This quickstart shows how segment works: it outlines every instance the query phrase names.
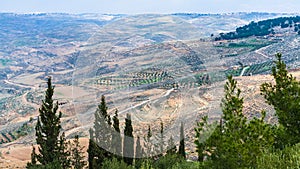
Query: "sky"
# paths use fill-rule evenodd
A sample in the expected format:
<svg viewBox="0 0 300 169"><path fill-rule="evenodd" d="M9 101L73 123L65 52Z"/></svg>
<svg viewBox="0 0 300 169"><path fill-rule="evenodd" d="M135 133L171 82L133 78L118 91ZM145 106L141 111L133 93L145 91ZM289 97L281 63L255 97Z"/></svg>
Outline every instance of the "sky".
<svg viewBox="0 0 300 169"><path fill-rule="evenodd" d="M131 14L154 13L179 13L183 12L188 13L219 13L242 12L266 12L289 13L300 13L300 0L0 0L0 12L27 13L75 13L73 14L82 13L98 13L121 14Z"/></svg>

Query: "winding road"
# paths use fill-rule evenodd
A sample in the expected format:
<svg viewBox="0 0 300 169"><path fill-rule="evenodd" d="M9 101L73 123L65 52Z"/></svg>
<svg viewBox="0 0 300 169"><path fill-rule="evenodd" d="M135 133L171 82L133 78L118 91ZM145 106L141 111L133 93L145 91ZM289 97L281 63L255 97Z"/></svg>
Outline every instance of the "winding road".
<svg viewBox="0 0 300 169"><path fill-rule="evenodd" d="M26 85L12 82L8 80L4 80L5 83L16 86L23 88L28 88L35 89L35 87L33 86Z"/></svg>
<svg viewBox="0 0 300 169"><path fill-rule="evenodd" d="M269 59L270 57L266 55L263 53L261 52L270 46L266 46L261 48L260 48L254 51L256 53L264 57Z"/></svg>
<svg viewBox="0 0 300 169"><path fill-rule="evenodd" d="M247 67L244 67L240 75L240 76L244 76L243 75L246 70L247 69L251 67L249 66L245 66Z"/></svg>
<svg viewBox="0 0 300 169"><path fill-rule="evenodd" d="M142 102L128 108L119 112L119 115L126 113L128 111L143 105L147 103L152 101L156 101L164 97L166 97L171 94L172 91L174 91L174 88L167 90L165 94L163 96L156 99L152 99L146 100Z"/></svg>

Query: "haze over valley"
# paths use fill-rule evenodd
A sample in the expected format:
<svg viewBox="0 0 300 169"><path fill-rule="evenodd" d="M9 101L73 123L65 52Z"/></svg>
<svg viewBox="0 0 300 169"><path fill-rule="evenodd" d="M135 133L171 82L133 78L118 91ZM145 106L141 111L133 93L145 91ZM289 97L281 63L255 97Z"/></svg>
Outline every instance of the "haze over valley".
<svg viewBox="0 0 300 169"><path fill-rule="evenodd" d="M62 126L67 138L72 138L76 133L87 139L89 128L93 126L94 113L102 95L106 95L109 111L112 115L117 108L122 126L126 114L131 113L135 134L145 133L148 125L153 126L153 131L157 133L161 120L166 126L167 133L175 135L178 141L179 122L197 122L203 115L208 115L210 120L218 120L221 114L220 103L223 93L224 85L227 75L232 74L238 82L243 92L245 100L245 111L250 118L255 117L264 108L267 112L267 118L270 123L277 123L273 109L265 103L259 91L259 85L264 82L273 80L270 75L276 53L281 53L289 69L296 77L300 77L299 71L300 63L299 57L300 49L300 22L297 14L279 13L239 12L241 13L209 14L183 13L165 14L141 14L137 15L123 14L94 14L90 13L82 14L48 13L28 14L0 13L0 147L3 151L12 146L31 146L35 137L34 128L46 86L46 78L51 76L55 87L55 98L58 102L63 113ZM265 35L251 35L239 38L238 28L249 24L258 25L261 29L268 24L260 21L282 18L278 26L273 24ZM187 138L187 148L189 153L195 152L192 139L195 123L185 123Z"/></svg>

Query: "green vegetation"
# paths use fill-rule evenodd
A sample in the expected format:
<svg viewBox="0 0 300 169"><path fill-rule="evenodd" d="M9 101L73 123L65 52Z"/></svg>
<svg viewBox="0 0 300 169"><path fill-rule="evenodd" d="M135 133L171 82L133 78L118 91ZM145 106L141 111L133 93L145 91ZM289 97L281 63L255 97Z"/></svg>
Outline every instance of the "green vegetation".
<svg viewBox="0 0 300 169"><path fill-rule="evenodd" d="M112 122L110 116L107 112L108 108L104 96L101 97L101 101L95 113L95 120L93 128L90 131L90 138L88 152L89 169L100 168L125 169L141 168L139 169L189 169L222 168L226 169L231 168L267 168L298 168L300 163L300 151L299 123L300 119L299 110L300 101L298 97L300 90L300 82L287 72L285 63L281 59L281 54L277 54L276 57L275 65L272 69L272 74L275 80L275 84L271 83L265 83L261 85L261 92L267 102L275 108L279 124L268 124L265 120L266 112L262 110L259 118L255 117L249 120L244 114L242 92L237 86L237 81L230 74L224 87L225 95L221 102L222 114L220 121L214 122L209 122L208 117L204 115L195 128L195 143L198 156L198 161L188 162L185 158L185 136L182 122L180 128L179 152L171 135L167 145L165 145L163 132L164 130L163 123L161 122L160 134L158 144L151 143L152 133L150 126L144 140L144 145L142 146L140 137L137 136L136 144L134 144L134 139L132 123L130 114L128 114L125 120L124 133L125 136L123 142L120 133L120 123L118 117L118 112L116 109ZM60 127L59 122L61 115L56 116L57 104L53 105L52 94L53 96L53 88L49 79L45 100L42 106L36 129L40 154L36 154L34 146L32 153L32 161L28 164L28 168L77 168L83 168L86 162L83 160L82 147L79 145L78 136L75 137L75 141L71 145L66 142L64 138L64 134L59 134ZM44 145L50 139L42 139L41 131L45 134L53 130L56 134L49 137L54 142L49 142L49 146L53 146L53 151L43 151ZM119 152L123 147L123 151L116 155L115 152ZM50 121L45 121L46 117ZM136 146L134 155L134 145ZM47 125L52 127L45 128Z"/></svg>
<svg viewBox="0 0 300 169"><path fill-rule="evenodd" d="M272 75L274 78L276 83L274 84L270 83L266 83L262 84L261 89L262 94L270 105L274 106L279 122L284 128L285 135L284 136L285 144L289 144L293 145L300 142L300 114L299 116L300 108L300 100L299 96L300 90L300 82L295 79L292 75L287 73L286 65L281 58L282 57L281 53L276 55L277 60L276 62L276 67L272 67Z"/></svg>
<svg viewBox="0 0 300 169"><path fill-rule="evenodd" d="M262 93L265 97L268 103L274 106L279 121L279 125L274 125L268 124L264 121L265 113L263 110L260 118L248 119L243 115L243 98L240 97L241 91L236 88L236 82L230 75L225 86L225 97L222 101L222 107L223 115L219 123L209 124L205 116L195 129L196 135L195 143L197 148L198 156L200 162L209 168L294 168L299 167L299 159L297 155L299 149L295 151L295 146L289 147L291 145L299 143L299 135L297 135L299 128L297 121L299 122L299 114L296 113L299 107L299 101L297 96L299 91L300 84L297 80L287 73L286 66L281 59L281 54L276 54L277 60L272 70L272 74L275 80L276 84L268 83L262 84L261 89Z"/></svg>
<svg viewBox="0 0 300 169"><path fill-rule="evenodd" d="M62 157L64 156L64 152L63 148L64 148L65 141L64 134L60 135L61 126L60 121L62 114L60 111L57 115L58 103L54 103L52 97L54 93L54 88L51 82L51 78L49 78L47 83L48 87L46 91L45 99L39 111L39 117L36 126L36 135L37 139L36 140L39 147L39 154L35 154L35 151L33 151L33 156L37 158L31 161L33 162L28 164L29 168L32 165L36 165L36 161L43 165L51 164L56 161L63 165L65 161L62 161Z"/></svg>
<svg viewBox="0 0 300 169"><path fill-rule="evenodd" d="M257 168L260 169L265 169L284 168L291 168L289 169L295 168L299 168L300 164L300 144L296 144L298 145L291 146L279 151L279 150L272 152L268 152L264 153L260 156L257 157L257 164L258 162Z"/></svg>
<svg viewBox="0 0 300 169"><path fill-rule="evenodd" d="M123 144L123 150L124 162L128 164L128 165L132 165L133 164L134 150L134 145L133 130L131 118L130 114L127 114L125 121L124 137Z"/></svg>
<svg viewBox="0 0 300 169"><path fill-rule="evenodd" d="M243 114L243 98L240 97L241 91L236 86L237 82L230 76L229 76L225 86L225 96L222 102L222 110L223 114L219 123L214 124L215 129L212 131L212 125L207 125L207 117L204 117L202 122L198 123L198 128L195 128L196 134L196 143L198 155L198 161L203 161L204 156L212 162L210 167L223 168L232 168L255 167L256 165L255 157L262 154L261 150L270 148L273 143L273 139L271 126L264 123L265 112L262 112L262 117L259 119L255 118L249 121ZM206 140L201 140L202 135L207 138L207 132L212 132L211 136Z"/></svg>
<svg viewBox="0 0 300 169"><path fill-rule="evenodd" d="M85 164L81 162L83 158L80 152L82 148L79 145L78 140L78 136L75 138L74 147L67 142L65 138L64 133L60 133L61 128L60 121L62 114L61 112L57 112L58 110L58 102L54 103L53 99L54 89L51 82L51 78L49 76L47 83L48 88L45 93L45 98L42 102L42 106L39 110L39 115L36 126L36 142L38 146L38 154L35 150L35 147L33 147L31 157L31 162L27 163L27 168L70 168L73 163L74 167L83 166ZM70 158L71 154L73 158ZM71 147L71 150L68 149Z"/></svg>
<svg viewBox="0 0 300 169"><path fill-rule="evenodd" d="M167 72L163 71L155 70L147 70L139 72L138 72L131 75L115 76L109 77L103 77L97 80L97 84L100 85L113 86L114 88L114 90L118 90L130 87L138 87L144 85L149 85L159 83L164 83L164 81L165 81L170 78L170 77Z"/></svg>
<svg viewBox="0 0 300 169"><path fill-rule="evenodd" d="M111 148L114 150L112 150L114 154L114 155L116 158L120 158L120 155L122 151L122 139L120 131L119 121L118 116L118 110L115 110L115 115L113 117L113 126L114 130L112 135L112 145L115 145Z"/></svg>
<svg viewBox="0 0 300 169"><path fill-rule="evenodd" d="M244 42L236 43L232 42L230 43L226 46L224 47L229 48L251 48L252 51L257 49L270 45L267 43L250 43Z"/></svg>
<svg viewBox="0 0 300 169"><path fill-rule="evenodd" d="M217 72L201 73L197 74L194 76L198 85L213 84L213 83L222 81L226 79L226 77L231 76L229 75L236 76L240 76L242 72L243 69L245 69L243 75L244 76L250 76L260 74L265 74L271 71L274 64L274 63L270 61L266 61L266 62L255 64L248 66L243 66L243 65L234 69L235 68L231 68L224 71Z"/></svg>
<svg viewBox="0 0 300 169"><path fill-rule="evenodd" d="M182 159L186 159L185 144L184 131L184 127L182 122L181 121L180 132L180 142L178 154L184 158Z"/></svg>
<svg viewBox="0 0 300 169"><path fill-rule="evenodd" d="M101 166L105 158L111 158L112 154L110 150L111 146L111 136L112 138L111 131L111 119L107 111L108 108L106 104L105 97L103 96L102 95L100 104L99 104L95 113L95 117L94 126L90 131L90 137L88 151L89 168L101 168Z"/></svg>
<svg viewBox="0 0 300 169"><path fill-rule="evenodd" d="M84 160L83 149L84 147L81 146L79 142L79 138L78 135L76 135L74 140L70 148L71 150L70 149L71 155L70 159L71 161L71 166L75 167L73 168L76 169L81 169L85 167L86 165L86 161Z"/></svg>
<svg viewBox="0 0 300 169"><path fill-rule="evenodd" d="M238 27L235 32L224 33L220 33L220 36L215 38L215 40L221 40L223 39L228 40L233 39L246 38L252 36L263 36L271 34L275 34L274 28L278 26L282 28L294 27L294 31L298 33L300 22L300 16L295 16L297 17L283 17L272 19L265 20L257 22L253 22L253 20L250 24L240 27Z"/></svg>
<svg viewBox="0 0 300 169"><path fill-rule="evenodd" d="M271 71L273 64L274 66L273 62L269 61L265 62L256 64L250 65L248 69L245 70L244 75L245 76L254 75L267 72L270 71Z"/></svg>
<svg viewBox="0 0 300 169"><path fill-rule="evenodd" d="M17 129L16 133L13 134L18 138L24 136L28 134L34 130L34 125L33 127L32 121L29 120L28 122L24 123L21 127Z"/></svg>

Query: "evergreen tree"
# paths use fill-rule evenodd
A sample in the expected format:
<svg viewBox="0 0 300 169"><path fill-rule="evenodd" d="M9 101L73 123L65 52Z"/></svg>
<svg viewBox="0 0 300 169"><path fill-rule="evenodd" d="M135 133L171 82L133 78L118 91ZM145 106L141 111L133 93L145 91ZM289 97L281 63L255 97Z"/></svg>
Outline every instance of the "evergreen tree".
<svg viewBox="0 0 300 169"><path fill-rule="evenodd" d="M223 113L221 122L212 135L212 139L211 137L209 141L211 150L212 153L212 147L216 147L214 151L215 152L212 157L216 165L222 166L229 168L237 168L242 167L245 163L244 159L246 158L245 153L247 151L245 143L246 139L246 132L245 127L247 120L244 116L242 111L243 109L243 98L239 95L241 94L241 90L237 88L237 81L232 78L234 77L229 76L227 81L224 87L225 91L225 96L222 100L221 104Z"/></svg>
<svg viewBox="0 0 300 169"><path fill-rule="evenodd" d="M247 120L242 111L243 107L243 98L240 97L241 91L236 86L237 82L230 76L229 76L225 86L225 97L222 101L222 108L223 114L219 124L215 123L214 125L217 125L208 139L204 133L207 131L211 131L211 126L214 124L207 124L207 117L204 117L196 129L196 139L197 151L199 155L199 161L202 161L205 155L204 151L207 151L206 156L208 160L212 160L211 167L220 168L235 168L256 167L256 157L262 154L264 150L268 150L274 143L274 139L271 126L264 122L265 112L261 112L261 118L255 118L247 122ZM207 140L201 144L201 137Z"/></svg>
<svg viewBox="0 0 300 169"><path fill-rule="evenodd" d="M132 165L133 161L134 153L134 145L133 130L131 118L130 114L127 114L125 121L124 138L123 146L123 150L124 162L128 164L128 165Z"/></svg>
<svg viewBox="0 0 300 169"><path fill-rule="evenodd" d="M95 151L96 147L94 146L95 142L94 144L94 140L93 136L94 137L93 131L91 128L89 131L90 136L89 141L87 152L88 152L88 163L89 169L93 169L92 165L93 163L93 161L95 157L96 149Z"/></svg>
<svg viewBox="0 0 300 169"><path fill-rule="evenodd" d="M72 165L74 169L83 169L86 165L86 161L84 161L84 157L83 152L84 147L80 146L79 140L79 136L77 135L76 135L74 140L71 146L71 165Z"/></svg>
<svg viewBox="0 0 300 169"><path fill-rule="evenodd" d="M64 141L63 137L60 137L60 131L61 129L60 120L62 113L58 111L58 102L54 103L53 99L54 89L51 82L51 78L49 76L47 83L47 89L45 93L45 98L42 102L42 106L39 110L39 115L36 126L35 131L36 129L36 141L38 145L39 153L40 154L36 154L33 149L33 155L31 163L28 164L28 166L32 165L37 162L43 165L46 165L59 162L60 164L63 163L62 158L64 155L61 150L62 150L64 145Z"/></svg>
<svg viewBox="0 0 300 169"><path fill-rule="evenodd" d="M89 130L90 136L88 150L87 149L88 155L88 163L89 169L94 169L101 168L101 164L99 164L97 163L97 159L100 149L99 145L96 144L93 131L92 129Z"/></svg>
<svg viewBox="0 0 300 169"><path fill-rule="evenodd" d="M204 158L206 154L207 149L206 140L209 139L209 135L212 133L210 133L211 125L209 125L207 121L208 117L209 116L204 116L201 121L197 123L197 127L194 129L196 134L194 143L196 144L196 150L198 154L198 160L199 162L203 162Z"/></svg>
<svg viewBox="0 0 300 169"><path fill-rule="evenodd" d="M32 168L37 165L37 156L36 158L37 155L35 151L35 148L32 144L31 162L28 162L26 168Z"/></svg>
<svg viewBox="0 0 300 169"><path fill-rule="evenodd" d="M107 112L108 108L106 104L105 97L103 96L102 95L100 104L99 104L95 113L95 118L94 125L93 129L90 130L90 138L88 151L89 155L88 160L89 158L89 168L100 168L105 158L112 158L111 147L112 130L111 125L111 119Z"/></svg>
<svg viewBox="0 0 300 169"><path fill-rule="evenodd" d="M114 154L115 152L116 157L121 156L122 156L122 140L120 131L118 115L118 111L116 108L115 113L115 114L113 118L113 126L114 130L112 135L112 146Z"/></svg>
<svg viewBox="0 0 300 169"><path fill-rule="evenodd" d="M150 125L148 126L147 137L149 140L150 141L151 136L152 138L152 133Z"/></svg>
<svg viewBox="0 0 300 169"><path fill-rule="evenodd" d="M163 154L165 144L164 141L164 128L162 120L160 124L161 125L160 128L161 126L160 131L160 142L159 146L160 150L160 154Z"/></svg>
<svg viewBox="0 0 300 169"><path fill-rule="evenodd" d="M275 80L275 84L269 83L265 83L261 85L261 92L262 94L270 105L274 106L279 123L284 127L285 132L289 137L280 140L285 140L286 144L295 144L300 142L300 96L299 98L300 92L300 82L296 80L296 78L289 74L286 68L286 65L282 59L282 54L276 54L277 61L275 61L275 65L272 69L272 75Z"/></svg>
<svg viewBox="0 0 300 169"><path fill-rule="evenodd" d="M179 155L181 155L185 160L186 158L185 150L185 146L184 131L184 127L182 122L181 121L180 132L180 139L179 152L178 150Z"/></svg>
<svg viewBox="0 0 300 169"><path fill-rule="evenodd" d="M65 135L64 133L60 136L59 145L59 150L58 150L60 154L60 159L59 161L63 169L64 168L70 168L71 164L71 158L70 160L71 151L70 153L69 149L71 145L71 143L66 141Z"/></svg>
<svg viewBox="0 0 300 169"><path fill-rule="evenodd" d="M36 156L35 147L32 145L33 150L32 148L31 159L31 161L32 165L36 165L37 161L36 160Z"/></svg>

